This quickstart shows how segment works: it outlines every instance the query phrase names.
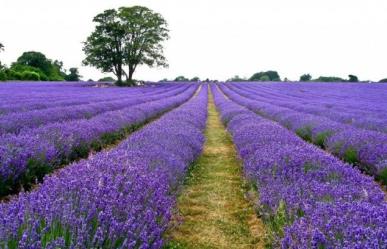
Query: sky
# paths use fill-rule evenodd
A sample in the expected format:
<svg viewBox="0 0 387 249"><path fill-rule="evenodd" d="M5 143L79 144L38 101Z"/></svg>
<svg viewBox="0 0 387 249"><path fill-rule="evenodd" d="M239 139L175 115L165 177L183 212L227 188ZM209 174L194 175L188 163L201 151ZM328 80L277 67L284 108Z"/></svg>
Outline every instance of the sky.
<svg viewBox="0 0 387 249"><path fill-rule="evenodd" d="M143 5L163 15L169 24L170 38L165 44L165 55L169 64L169 68L149 68L145 66L138 68L134 77L143 80L159 80L165 78L172 79L181 74L189 78L195 77L225 80L235 75L248 78L255 72L269 70L277 70L282 78L297 80L301 74L310 73L313 77L324 76L339 76L347 79L347 74L354 74L363 80L379 80L387 77L387 1L379 0L210 0L144 0L138 1L120 0L0 0L0 42L4 44L6 50L0 54L0 61L9 65L25 51L40 51L49 58L63 61L66 68L79 67L84 80L92 79L96 80L106 75L91 67L82 67L82 61L85 57L82 51L83 42L94 29L93 17L106 9L124 6Z"/></svg>

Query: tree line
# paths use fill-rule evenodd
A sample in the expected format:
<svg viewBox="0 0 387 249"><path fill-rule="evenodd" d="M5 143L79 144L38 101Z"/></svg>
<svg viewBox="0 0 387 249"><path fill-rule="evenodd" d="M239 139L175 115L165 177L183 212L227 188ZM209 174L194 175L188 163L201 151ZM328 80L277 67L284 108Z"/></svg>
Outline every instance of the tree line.
<svg viewBox="0 0 387 249"><path fill-rule="evenodd" d="M258 72L254 74L249 78L244 78L237 75L233 77L228 79L227 81L232 82L255 81L274 81L278 82L282 81L280 75L279 77L279 72L270 70L268 71L264 71ZM303 82L370 82L368 81L360 81L358 77L355 75L350 74L348 75L348 79L344 79L340 77L334 76L320 76L316 78L312 79L314 78L309 74L305 74L301 75L298 81ZM283 82L287 82L291 81L287 78L284 78ZM387 82L387 78L386 79L382 79L378 82Z"/></svg>
<svg viewBox="0 0 387 249"><path fill-rule="evenodd" d="M133 77L138 66L145 65L152 67L169 67L164 54L163 42L169 39L169 35L168 24L161 14L154 12L146 7L140 6L135 6L131 7L123 7L116 9L108 9L92 18L95 25L94 31L89 35L83 45L83 50L85 54L83 65L95 67L104 73L112 73L117 77L116 84L129 86L137 84ZM45 55L39 52L31 51L22 54L10 67L0 64L0 80L41 80L62 81L60 80L76 81L81 78L78 71L75 67L65 70L61 61L48 59ZM277 71L270 70L255 73L249 78L242 78L237 75L227 80L229 81L281 81L281 77ZM299 81L338 82L359 82L358 76L353 75L349 75L347 79L334 76L323 76L313 79L310 74L304 74L300 76ZM178 76L174 81L198 81L201 80L197 77L190 79L183 76ZM4 46L0 42L0 52L4 51ZM109 77L100 80L105 81L115 80ZM383 79L379 82L387 82L387 79ZM283 81L289 81L286 77Z"/></svg>

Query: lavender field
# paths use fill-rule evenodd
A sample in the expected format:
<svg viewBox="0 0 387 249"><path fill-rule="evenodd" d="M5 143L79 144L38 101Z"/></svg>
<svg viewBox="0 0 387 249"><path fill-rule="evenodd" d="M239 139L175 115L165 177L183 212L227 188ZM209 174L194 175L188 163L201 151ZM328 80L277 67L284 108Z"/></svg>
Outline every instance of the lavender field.
<svg viewBox="0 0 387 249"><path fill-rule="evenodd" d="M118 87L108 84L102 87L92 82L7 82L0 85L0 248L269 248L387 248L387 84L344 83L226 82L183 82L151 83L134 87Z"/></svg>

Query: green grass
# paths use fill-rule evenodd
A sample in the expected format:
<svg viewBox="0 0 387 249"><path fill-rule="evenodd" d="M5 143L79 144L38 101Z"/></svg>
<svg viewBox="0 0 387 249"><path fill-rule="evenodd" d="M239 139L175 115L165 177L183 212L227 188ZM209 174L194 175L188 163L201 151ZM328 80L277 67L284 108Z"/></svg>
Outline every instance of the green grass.
<svg viewBox="0 0 387 249"><path fill-rule="evenodd" d="M196 248L263 248L265 232L262 222L258 219L251 204L244 198L245 190L242 178L241 164L237 156L231 137L222 124L211 97L209 103L209 109L206 133L206 141L203 153L193 165L185 185L178 199L177 212L173 219L171 228L167 233L167 244L165 248L175 249Z"/></svg>

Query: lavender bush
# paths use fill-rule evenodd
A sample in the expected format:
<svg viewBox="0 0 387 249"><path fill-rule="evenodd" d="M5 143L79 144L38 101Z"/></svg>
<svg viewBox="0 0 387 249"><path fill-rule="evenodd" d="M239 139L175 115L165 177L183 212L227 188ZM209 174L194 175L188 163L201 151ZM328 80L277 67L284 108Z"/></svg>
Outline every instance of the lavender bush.
<svg viewBox="0 0 387 249"><path fill-rule="evenodd" d="M207 87L203 87L199 94L186 103L136 132L109 152L102 152L89 159L73 164L46 178L39 188L29 193L23 193L6 204L0 204L0 247L10 248L160 248L163 242L162 235L166 228L175 202L174 192L182 182L189 165L200 154L204 142L203 131L205 127L207 114Z"/></svg>
<svg viewBox="0 0 387 249"><path fill-rule="evenodd" d="M385 133L372 130L361 129L350 125L334 121L326 117L305 113L259 100L256 100L253 93L242 92L238 90L239 85L231 87L224 85L219 86L231 99L255 112L278 122L282 125L293 131L306 140L316 144L349 163L353 164L369 174L374 176L385 184L387 184L387 165L384 163L387 159L387 134Z"/></svg>
<svg viewBox="0 0 387 249"><path fill-rule="evenodd" d="M90 119L83 119L59 123L53 123L34 129L25 129L17 135L7 134L0 137L0 194L4 195L16 190L19 184L28 187L36 180L40 180L47 173L56 167L62 165L79 158L87 156L88 152L93 148L97 150L104 144L113 142L146 121L185 102L194 93L196 86L191 86L183 92L174 96L175 91L170 92L168 98L164 94L165 99L156 100L151 96L149 100L155 100L146 103L135 105L116 111L107 112L97 115Z"/></svg>
<svg viewBox="0 0 387 249"><path fill-rule="evenodd" d="M215 102L224 122L231 133L239 154L243 161L246 178L258 189L259 195L257 202L260 214L266 222L269 232L272 246L286 248L387 248L387 205L384 200L384 193L372 178L365 176L358 170L349 166L318 148L302 140L293 133L280 125L257 115L253 112L225 98L217 88L213 87Z"/></svg>

